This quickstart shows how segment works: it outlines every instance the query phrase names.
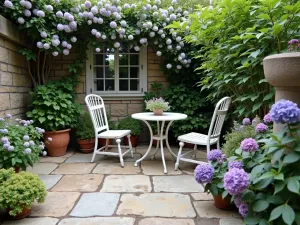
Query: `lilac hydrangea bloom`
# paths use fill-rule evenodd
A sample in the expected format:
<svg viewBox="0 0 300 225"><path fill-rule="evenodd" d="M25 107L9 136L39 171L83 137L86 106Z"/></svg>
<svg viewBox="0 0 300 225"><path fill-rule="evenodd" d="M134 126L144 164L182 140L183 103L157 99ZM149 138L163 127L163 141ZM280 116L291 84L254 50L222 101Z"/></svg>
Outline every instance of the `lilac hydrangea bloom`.
<svg viewBox="0 0 300 225"><path fill-rule="evenodd" d="M27 9L31 9L32 7L32 5L30 1L25 1L25 6Z"/></svg>
<svg viewBox="0 0 300 225"><path fill-rule="evenodd" d="M263 133L267 131L268 130L268 126L263 123L259 123L256 127L256 129L255 127L256 132L261 133Z"/></svg>
<svg viewBox="0 0 300 225"><path fill-rule="evenodd" d="M294 123L299 121L300 115L300 110L297 105L297 104L291 101L287 100L280 100L273 105L270 111L270 116L272 120L276 123L287 123L289 124Z"/></svg>
<svg viewBox="0 0 300 225"><path fill-rule="evenodd" d="M221 159L223 154L221 150L217 149L215 149L211 151L207 154L207 158L209 161L213 161Z"/></svg>
<svg viewBox="0 0 300 225"><path fill-rule="evenodd" d="M248 152L254 152L258 150L259 146L256 141L255 139L251 138L247 138L242 141L240 146L243 151Z"/></svg>
<svg viewBox="0 0 300 225"><path fill-rule="evenodd" d="M7 150L9 151L13 151L14 149L14 147L13 146L9 146Z"/></svg>
<svg viewBox="0 0 300 225"><path fill-rule="evenodd" d="M30 145L30 143L29 142L25 142L23 145L25 146L23 147L29 147Z"/></svg>
<svg viewBox="0 0 300 225"><path fill-rule="evenodd" d="M264 123L268 124L272 122L273 122L271 118L270 113L269 113L265 115L263 119Z"/></svg>
<svg viewBox="0 0 300 225"><path fill-rule="evenodd" d="M37 16L40 17L45 17L45 13L41 10L38 10L37 12Z"/></svg>
<svg viewBox="0 0 300 225"><path fill-rule="evenodd" d="M111 29L112 28L116 28L117 27L117 23L115 21L111 21L110 24Z"/></svg>
<svg viewBox="0 0 300 225"><path fill-rule="evenodd" d="M248 118L244 118L242 122L243 125L250 125L251 123L250 119Z"/></svg>
<svg viewBox="0 0 300 225"><path fill-rule="evenodd" d="M17 19L17 20L19 24L24 24L25 22L24 18L20 17Z"/></svg>
<svg viewBox="0 0 300 225"><path fill-rule="evenodd" d="M1 140L2 143L7 143L8 142L8 138L6 137L2 137Z"/></svg>
<svg viewBox="0 0 300 225"><path fill-rule="evenodd" d="M244 165L244 163L242 161L231 161L231 163L230 161L228 165L229 169L231 169L235 168L242 169Z"/></svg>
<svg viewBox="0 0 300 225"><path fill-rule="evenodd" d="M250 179L248 174L244 171L244 169L233 168L224 174L224 186L225 190L229 192L231 195L235 195L240 194L246 189L247 189L250 183Z"/></svg>
<svg viewBox="0 0 300 225"><path fill-rule="evenodd" d="M27 9L26 8L23 12L26 17L30 17L31 15L31 11Z"/></svg>
<svg viewBox="0 0 300 225"><path fill-rule="evenodd" d="M4 4L5 6L5 7L9 8L13 8L13 3L11 1L7 0L5 0Z"/></svg>
<svg viewBox="0 0 300 225"><path fill-rule="evenodd" d="M195 180L199 183L207 183L211 182L212 179L214 174L214 168L209 164L201 164L203 165L198 165L195 170L194 173Z"/></svg>
<svg viewBox="0 0 300 225"><path fill-rule="evenodd" d="M234 203L237 208L239 208L239 206L240 206L242 202L240 193L239 195L236 195L234 199Z"/></svg>
<svg viewBox="0 0 300 225"><path fill-rule="evenodd" d="M27 141L28 139L29 141L29 136L28 135L24 135L23 138L23 140Z"/></svg>
<svg viewBox="0 0 300 225"><path fill-rule="evenodd" d="M24 150L25 154L31 154L31 149L29 148L27 148Z"/></svg>
<svg viewBox="0 0 300 225"><path fill-rule="evenodd" d="M294 44L298 44L300 42L296 39L292 39L289 41L288 42L289 45Z"/></svg>
<svg viewBox="0 0 300 225"><path fill-rule="evenodd" d="M246 203L242 202L239 207L239 212L242 217L246 217L246 216L248 212L248 205Z"/></svg>

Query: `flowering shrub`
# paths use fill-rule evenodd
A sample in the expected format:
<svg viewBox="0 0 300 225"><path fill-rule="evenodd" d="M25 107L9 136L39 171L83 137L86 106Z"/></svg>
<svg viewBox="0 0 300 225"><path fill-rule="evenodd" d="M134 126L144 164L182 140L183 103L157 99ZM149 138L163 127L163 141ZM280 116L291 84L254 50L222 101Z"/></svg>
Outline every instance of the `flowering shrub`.
<svg viewBox="0 0 300 225"><path fill-rule="evenodd" d="M33 166L33 163L39 160L39 156L44 148L44 143L39 140L43 137L44 130L37 127L32 126L33 121L16 119L16 121L13 121L10 114L7 114L6 118L0 118L0 168L4 168L7 169L13 167L19 167L25 170L28 165Z"/></svg>
<svg viewBox="0 0 300 225"><path fill-rule="evenodd" d="M164 99L160 97L161 98L154 98L150 100L146 101L145 100L146 105L146 109L152 111L158 109L162 109L160 110L166 111L170 109L169 103L164 100Z"/></svg>
<svg viewBox="0 0 300 225"><path fill-rule="evenodd" d="M285 124L284 128L278 133L271 133L268 137L256 141L251 138L251 144L246 149L242 143L248 143L249 139L242 140L241 148L235 151L235 155L229 158L229 160L242 161L244 165L243 169L239 168L232 168L234 163L230 163L229 170L224 177L224 188L233 195L234 201L244 219L245 224L266 224L280 225L284 224L291 225L300 224L300 210L299 206L300 198L300 139L299 126L300 114L298 106L292 102L284 100L280 100L272 106L269 116L265 118L265 122L269 121L269 117L272 121Z"/></svg>
<svg viewBox="0 0 300 225"><path fill-rule="evenodd" d="M40 203L44 202L47 194L45 185L44 184L37 175L31 173L25 172L15 173L12 168L8 170L0 169L0 209L9 210L9 214L13 216L17 215L17 214L21 213L24 208L31 208L36 201Z"/></svg>
<svg viewBox="0 0 300 225"><path fill-rule="evenodd" d="M299 43L298 39L290 39L292 40L288 41L288 51L291 52L295 52L299 51L300 46Z"/></svg>

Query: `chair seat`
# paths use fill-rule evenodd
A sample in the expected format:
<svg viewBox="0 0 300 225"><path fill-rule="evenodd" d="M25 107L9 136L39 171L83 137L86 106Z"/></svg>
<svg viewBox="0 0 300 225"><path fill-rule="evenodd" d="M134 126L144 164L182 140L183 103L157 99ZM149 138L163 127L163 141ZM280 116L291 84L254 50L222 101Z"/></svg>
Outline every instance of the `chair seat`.
<svg viewBox="0 0 300 225"><path fill-rule="evenodd" d="M192 133L185 134L178 137L178 140L182 142L194 144L201 145L207 145L208 139L208 135L203 134L199 133L191 132ZM218 139L219 138L214 138L210 139L210 145L217 143Z"/></svg>
<svg viewBox="0 0 300 225"><path fill-rule="evenodd" d="M131 132L131 130L107 130L109 131L105 131L99 134L98 133L98 138L109 138L116 139L121 138L130 134Z"/></svg>

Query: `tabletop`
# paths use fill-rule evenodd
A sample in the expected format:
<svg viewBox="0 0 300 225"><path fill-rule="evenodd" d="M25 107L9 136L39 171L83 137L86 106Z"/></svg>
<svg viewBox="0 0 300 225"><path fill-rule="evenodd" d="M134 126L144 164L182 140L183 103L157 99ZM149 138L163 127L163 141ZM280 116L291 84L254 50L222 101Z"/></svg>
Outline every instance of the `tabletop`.
<svg viewBox="0 0 300 225"><path fill-rule="evenodd" d="M158 116L156 114L155 116L153 112L144 112L140 113L136 113L131 115L132 118L140 120L153 121L167 121L182 120L187 118L187 116L186 114L170 112L163 112L163 114Z"/></svg>

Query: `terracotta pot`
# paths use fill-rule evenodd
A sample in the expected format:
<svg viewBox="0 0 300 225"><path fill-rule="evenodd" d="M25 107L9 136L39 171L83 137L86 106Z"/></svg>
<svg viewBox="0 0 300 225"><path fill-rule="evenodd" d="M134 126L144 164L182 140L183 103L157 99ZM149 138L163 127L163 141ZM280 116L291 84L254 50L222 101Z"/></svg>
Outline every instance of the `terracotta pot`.
<svg viewBox="0 0 300 225"><path fill-rule="evenodd" d="M270 84L275 87L275 102L281 99L290 100L296 103L300 106L300 56L300 52L292 52L290 53L285 53L273 55L264 58L263 62L264 72L265 77ZM276 132L280 130L281 126L280 124L274 124L273 130Z"/></svg>
<svg viewBox="0 0 300 225"><path fill-rule="evenodd" d="M71 129L64 129L66 130L54 131L46 131L44 134L44 139L45 145L47 149L48 153L49 156L56 157L62 156L66 154L68 144L69 144L70 139L70 135L69 133ZM48 137L52 138L52 141L47 141L47 138L50 138Z"/></svg>
<svg viewBox="0 0 300 225"><path fill-rule="evenodd" d="M15 173L19 173L21 169L20 167L14 167Z"/></svg>
<svg viewBox="0 0 300 225"><path fill-rule="evenodd" d="M130 137L131 142L132 146L132 147L136 147L137 145L137 136L133 135L131 136ZM128 139L126 136L124 139L124 144L128 146L130 144L128 143Z"/></svg>
<svg viewBox="0 0 300 225"><path fill-rule="evenodd" d="M24 218L30 215L32 210L31 208L27 209L29 208L24 208L22 212L21 213L16 215L17 216L13 216L9 215L10 219L17 220L23 219ZM10 209L6 211L8 211L8 214L11 210Z"/></svg>
<svg viewBox="0 0 300 225"><path fill-rule="evenodd" d="M221 193L220 195L214 196L213 197L215 202L215 206L220 209L225 210L230 210L234 208L234 204L231 203L231 198L227 197L223 199Z"/></svg>
<svg viewBox="0 0 300 225"><path fill-rule="evenodd" d="M77 139L77 141L80 146L80 151L83 153L92 153L94 150L95 142L95 138L93 139L87 140L83 140Z"/></svg>
<svg viewBox="0 0 300 225"><path fill-rule="evenodd" d="M188 143L184 143L184 147L188 148L192 148L193 149L194 148L194 144Z"/></svg>
<svg viewBox="0 0 300 225"><path fill-rule="evenodd" d="M163 114L163 110L161 109L154 109L153 111L155 116L156 114L158 116Z"/></svg>
<svg viewBox="0 0 300 225"><path fill-rule="evenodd" d="M100 138L98 140L101 147L106 145L106 139ZM113 143L113 139L109 139L108 144L108 145L112 145ZM112 149L110 148L112 147L108 148L108 149Z"/></svg>

